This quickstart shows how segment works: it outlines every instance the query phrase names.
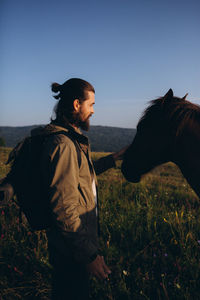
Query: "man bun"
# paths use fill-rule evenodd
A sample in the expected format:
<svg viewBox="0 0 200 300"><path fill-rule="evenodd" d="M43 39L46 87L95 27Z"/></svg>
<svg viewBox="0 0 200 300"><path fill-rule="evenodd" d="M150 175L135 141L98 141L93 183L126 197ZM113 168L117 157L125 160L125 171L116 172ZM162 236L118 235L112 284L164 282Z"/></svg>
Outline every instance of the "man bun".
<svg viewBox="0 0 200 300"><path fill-rule="evenodd" d="M55 82L53 84L52 82L51 89L52 91L56 93L60 91L60 89L61 85Z"/></svg>
<svg viewBox="0 0 200 300"><path fill-rule="evenodd" d="M60 92L61 89L61 85L55 82L51 84L51 88L52 92L56 93ZM53 97L58 100L60 99L60 93L57 95Z"/></svg>

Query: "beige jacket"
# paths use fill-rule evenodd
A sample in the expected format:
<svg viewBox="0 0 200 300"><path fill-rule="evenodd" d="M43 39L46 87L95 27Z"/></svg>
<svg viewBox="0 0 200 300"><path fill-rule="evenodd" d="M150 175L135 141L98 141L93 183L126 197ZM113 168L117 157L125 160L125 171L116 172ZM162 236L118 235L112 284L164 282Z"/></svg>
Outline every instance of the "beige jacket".
<svg viewBox="0 0 200 300"><path fill-rule="evenodd" d="M68 134L73 135L73 139L75 139L80 149L81 157L81 164L79 169L77 151L73 141L69 137L64 134L58 134L49 136L45 144L41 162L41 171L46 191L50 200L53 224L51 229L47 233L49 244L68 257L72 257L79 262L88 263L92 261L98 251L98 218L96 212L96 206L92 189L92 180L94 179L97 185L96 177L93 164L91 160L88 139L82 134L71 127L65 128L52 124L46 126L45 131L51 132L64 131ZM95 165L98 174L106 170L111 167L116 166L112 154L105 158L98 160Z"/></svg>

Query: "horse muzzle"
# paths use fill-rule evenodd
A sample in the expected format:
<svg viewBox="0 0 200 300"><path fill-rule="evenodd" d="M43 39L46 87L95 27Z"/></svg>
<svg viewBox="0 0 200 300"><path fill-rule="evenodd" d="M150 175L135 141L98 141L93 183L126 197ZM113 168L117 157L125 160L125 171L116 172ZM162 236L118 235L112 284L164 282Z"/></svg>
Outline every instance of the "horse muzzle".
<svg viewBox="0 0 200 300"><path fill-rule="evenodd" d="M128 180L130 182L138 183L140 181L141 177L141 175L138 175L135 168L133 167L135 166L128 165L124 163L122 163L121 170L121 171L127 181Z"/></svg>

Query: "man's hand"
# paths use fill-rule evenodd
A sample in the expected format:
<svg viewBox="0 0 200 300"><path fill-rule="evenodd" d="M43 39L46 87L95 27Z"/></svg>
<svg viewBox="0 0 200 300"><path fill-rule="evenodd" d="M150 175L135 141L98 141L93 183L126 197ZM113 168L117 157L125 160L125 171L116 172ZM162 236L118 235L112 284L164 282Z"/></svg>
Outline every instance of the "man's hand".
<svg viewBox="0 0 200 300"><path fill-rule="evenodd" d="M122 160L123 158L123 156L125 152L128 148L130 145L127 146L123 148L119 151L115 153L113 153L113 157L115 161L118 160Z"/></svg>
<svg viewBox="0 0 200 300"><path fill-rule="evenodd" d="M14 191L12 185L8 183L2 183L4 182L0 180L0 198L1 204L3 203L7 204L7 202L8 202L12 199L14 195Z"/></svg>
<svg viewBox="0 0 200 300"><path fill-rule="evenodd" d="M100 256L98 255L95 260L91 262L91 263L87 265L87 268L88 272L100 279L107 279L109 274L111 274L111 272L107 265L105 263L103 256Z"/></svg>

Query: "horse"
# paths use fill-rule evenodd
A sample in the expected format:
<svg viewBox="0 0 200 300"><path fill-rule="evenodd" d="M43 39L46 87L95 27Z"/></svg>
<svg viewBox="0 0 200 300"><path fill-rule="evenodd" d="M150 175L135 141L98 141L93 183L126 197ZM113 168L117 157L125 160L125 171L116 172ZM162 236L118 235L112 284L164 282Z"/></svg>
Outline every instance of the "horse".
<svg viewBox="0 0 200 300"><path fill-rule="evenodd" d="M200 106L192 103L186 100L187 94L182 98L175 97L171 88L165 96L151 101L150 105L147 107L137 125L137 131L132 143L125 152L122 163L121 170L125 178L131 182L139 182L142 176L157 166L170 161L176 164L180 169L183 175L197 195L200 197Z"/></svg>

